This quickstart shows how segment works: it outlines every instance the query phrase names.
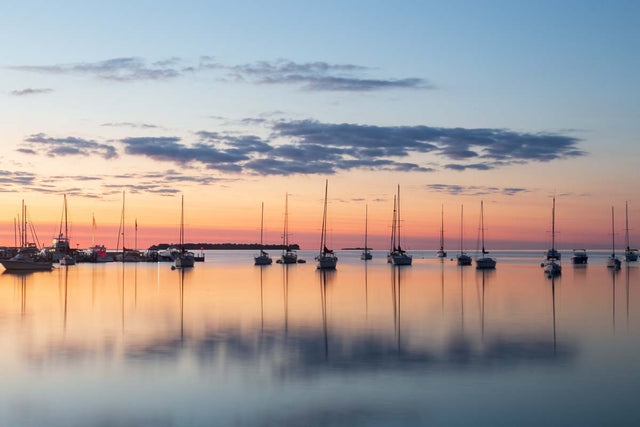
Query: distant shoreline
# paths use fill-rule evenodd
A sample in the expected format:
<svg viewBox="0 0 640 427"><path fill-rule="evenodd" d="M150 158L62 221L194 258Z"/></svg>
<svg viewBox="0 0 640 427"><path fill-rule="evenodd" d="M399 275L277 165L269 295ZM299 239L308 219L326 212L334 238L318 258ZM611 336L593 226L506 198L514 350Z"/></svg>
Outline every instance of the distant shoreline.
<svg viewBox="0 0 640 427"><path fill-rule="evenodd" d="M278 250L287 249L285 245L276 245L272 244L268 245L261 245L257 243L186 243L182 246L188 250L231 250L235 249L240 250L257 250L261 248L272 250ZM172 246L180 246L177 244L160 243L149 247L149 250L164 250ZM290 244L288 249L295 250L300 250L299 244Z"/></svg>

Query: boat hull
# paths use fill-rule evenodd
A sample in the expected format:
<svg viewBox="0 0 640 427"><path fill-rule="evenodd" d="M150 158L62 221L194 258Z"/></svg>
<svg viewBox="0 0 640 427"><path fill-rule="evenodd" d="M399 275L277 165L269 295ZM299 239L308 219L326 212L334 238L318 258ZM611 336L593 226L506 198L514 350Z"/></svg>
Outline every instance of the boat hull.
<svg viewBox="0 0 640 427"><path fill-rule="evenodd" d="M484 257L482 258L476 259L476 269L495 269L496 265L496 260L492 258L488 257Z"/></svg>
<svg viewBox="0 0 640 427"><path fill-rule="evenodd" d="M44 261L10 260L4 260L0 261L0 262L7 271L50 271L52 268L52 262Z"/></svg>
<svg viewBox="0 0 640 427"><path fill-rule="evenodd" d="M560 275L562 270L561 265L555 262L552 261L547 263L544 267L544 273L548 276L556 276Z"/></svg>
<svg viewBox="0 0 640 427"><path fill-rule="evenodd" d="M282 263L285 264L293 264L297 263L297 254L292 252L287 252L281 256Z"/></svg>
<svg viewBox="0 0 640 427"><path fill-rule="evenodd" d="M442 250L438 250L436 256L439 258L446 258L447 256L447 252L446 252Z"/></svg>
<svg viewBox="0 0 640 427"><path fill-rule="evenodd" d="M315 259L317 263L317 269L335 269L337 264L338 258L334 256L324 256L320 255L322 256L317 256Z"/></svg>
<svg viewBox="0 0 640 427"><path fill-rule="evenodd" d="M362 253L360 257L361 260L371 260L372 258L372 254L368 252L364 253Z"/></svg>
<svg viewBox="0 0 640 427"><path fill-rule="evenodd" d="M620 269L621 267L621 261L616 257L609 257L607 260L607 268Z"/></svg>
<svg viewBox="0 0 640 427"><path fill-rule="evenodd" d="M393 265L411 265L412 263L412 256L405 254L393 254L393 253L388 255L387 259L389 264L390 263Z"/></svg>
<svg viewBox="0 0 640 427"><path fill-rule="evenodd" d="M263 255L259 256L256 256L254 259L254 265L268 265L272 264L272 260L269 256Z"/></svg>
<svg viewBox="0 0 640 427"><path fill-rule="evenodd" d="M194 260L193 256L179 256L179 257L175 259L175 267L178 268L187 268L194 267L195 260Z"/></svg>
<svg viewBox="0 0 640 427"><path fill-rule="evenodd" d="M638 260L638 252L634 250L629 250L625 251L625 261L630 262L634 262Z"/></svg>
<svg viewBox="0 0 640 427"><path fill-rule="evenodd" d="M470 256L466 255L462 254L464 255L459 255L457 258L457 265L462 266L468 266L472 264L472 259Z"/></svg>

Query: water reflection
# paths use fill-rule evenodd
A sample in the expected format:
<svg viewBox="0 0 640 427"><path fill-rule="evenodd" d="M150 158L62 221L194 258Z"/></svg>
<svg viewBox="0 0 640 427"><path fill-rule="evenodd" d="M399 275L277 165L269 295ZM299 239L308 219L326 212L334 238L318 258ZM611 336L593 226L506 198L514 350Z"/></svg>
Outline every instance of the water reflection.
<svg viewBox="0 0 640 427"><path fill-rule="evenodd" d="M0 275L0 340L7 344L2 369L11 373L13 384L22 384L4 394L29 393L32 372L38 371L38 384L48 391L63 373L68 384L67 395L47 394L42 398L52 405L80 398L84 387L124 389L134 387L149 400L158 403L165 394L175 395L175 402L162 402L171 413L180 413L181 405L189 405L194 393L215 393L222 402L216 407L224 413L246 406L242 396L254 393L270 400L285 419L297 419L289 408L302 406L307 394L322 391L338 400L353 399L353 407L359 407L356 390L376 390L370 398L402 407L400 396L408 394L424 398L425 387L455 398L455 383L477 377L498 391L482 391L495 397L509 388L510 375L520 375L527 381L552 372L558 381L591 381L582 368L575 360L598 360L610 371L634 368L633 361L615 359L615 344L607 341L616 322L616 275L611 276L611 290L602 286L607 280L605 268L570 270L561 278L541 279L538 269L506 264L498 271L466 270L453 264L427 260L409 268L391 267L382 262L350 263L346 257L339 271L316 271L313 265L240 267L208 263L191 270L174 270L151 264L80 265L43 274ZM630 335L636 332L631 289L638 281L637 269L627 267L625 271L626 325ZM100 399L89 400L86 407L103 407ZM612 295L611 315L604 299L610 291ZM422 407L409 405L407 411L422 414ZM625 345L637 348L636 340L625 340ZM288 403L278 403L284 394ZM147 420L151 412L139 415Z"/></svg>

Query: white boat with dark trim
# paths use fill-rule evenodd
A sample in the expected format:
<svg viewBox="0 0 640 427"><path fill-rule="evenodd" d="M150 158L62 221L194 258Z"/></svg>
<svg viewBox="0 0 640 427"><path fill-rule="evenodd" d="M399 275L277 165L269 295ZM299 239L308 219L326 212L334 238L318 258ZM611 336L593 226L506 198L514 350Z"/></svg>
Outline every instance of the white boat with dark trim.
<svg viewBox="0 0 640 427"><path fill-rule="evenodd" d="M318 255L315 259L317 262L317 269L335 269L337 264L338 259L333 250L327 248L326 228L327 224L327 207L328 185L328 180L326 180L325 187L324 207L321 234L320 251Z"/></svg>

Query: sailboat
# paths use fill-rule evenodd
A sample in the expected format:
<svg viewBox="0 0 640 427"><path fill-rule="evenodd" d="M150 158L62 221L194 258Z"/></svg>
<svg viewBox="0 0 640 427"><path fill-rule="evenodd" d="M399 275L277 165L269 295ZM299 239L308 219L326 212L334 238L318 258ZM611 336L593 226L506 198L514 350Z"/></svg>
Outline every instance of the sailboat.
<svg viewBox="0 0 640 427"><path fill-rule="evenodd" d="M398 184L397 194L394 198L394 207L392 225L391 244L390 251L387 257L387 262L396 265L412 265L412 256L406 253L401 247L400 230L401 230L400 223L400 189Z"/></svg>
<svg viewBox="0 0 640 427"><path fill-rule="evenodd" d="M461 205L461 209L460 232L460 252L457 257L457 265L462 266L467 266L472 264L472 258L464 252L463 245L463 205Z"/></svg>
<svg viewBox="0 0 640 427"><path fill-rule="evenodd" d="M447 254L447 253L444 249L444 240L443 219L443 207L442 205L441 214L441 218L440 239L440 248L437 252L437 257L440 258L446 258Z"/></svg>
<svg viewBox="0 0 640 427"><path fill-rule="evenodd" d="M289 242L288 219L288 192L285 196L285 214L284 219L283 242L283 246L281 258L278 263L289 264L295 264L297 261L297 253L289 247Z"/></svg>
<svg viewBox="0 0 640 427"><path fill-rule="evenodd" d="M272 259L265 250L264 252L263 243L263 229L264 207L264 202L262 202L261 207L261 221L260 244L260 252L258 256L254 257L254 265L268 265L272 264Z"/></svg>
<svg viewBox="0 0 640 427"><path fill-rule="evenodd" d="M54 238L51 246L52 258L53 262L58 261L62 265L73 265L76 263L75 258L71 256L71 250L68 235L67 201L66 194L64 194L63 211L58 236ZM64 225L64 234L63 231L63 223Z"/></svg>
<svg viewBox="0 0 640 427"><path fill-rule="evenodd" d="M630 246L629 232L628 217L628 204L629 203L625 202L625 261L629 262L638 261L638 249L632 249Z"/></svg>
<svg viewBox="0 0 640 427"><path fill-rule="evenodd" d="M482 257L476 259L476 269L494 269L496 266L496 259L491 257L485 256L490 253L485 250L484 239L484 220L483 205L483 201L481 201L481 230L482 252Z"/></svg>
<svg viewBox="0 0 640 427"><path fill-rule="evenodd" d="M326 228L327 222L327 206L328 184L328 180L326 180L325 186L325 190L324 205L322 227L321 234L320 251L318 255L315 259L317 262L317 269L335 269L338 259L332 250L327 248Z"/></svg>
<svg viewBox="0 0 640 427"><path fill-rule="evenodd" d="M27 220L27 208L22 200L21 225L20 233L21 237L21 247L17 255L9 259L0 260L0 262L7 271L16 271L20 272L27 271L50 271L52 268L52 262L44 257L42 255L36 243L27 243L27 236L28 229ZM33 232L32 223L30 225Z"/></svg>
<svg viewBox="0 0 640 427"><path fill-rule="evenodd" d="M612 251L611 255L607 258L607 267L616 269L616 270L621 268L621 260L616 257L615 250L615 243L614 212L614 208L612 205L611 209L612 241Z"/></svg>
<svg viewBox="0 0 640 427"><path fill-rule="evenodd" d="M195 262L194 255L193 253L185 250L184 247L184 197L182 194L181 212L180 235L180 252L175 259L175 268L186 268L193 267Z"/></svg>
<svg viewBox="0 0 640 427"><path fill-rule="evenodd" d="M361 255L361 260L371 260L373 255L369 252L368 243L368 207L369 206L365 205L365 230L364 249Z"/></svg>
<svg viewBox="0 0 640 427"><path fill-rule="evenodd" d="M546 259L543 265L545 274L549 276L555 276L560 275L562 270L561 265L557 262L560 258L560 253L556 250L555 245L555 197L554 195L552 206L552 242L551 249L548 250L546 254Z"/></svg>

